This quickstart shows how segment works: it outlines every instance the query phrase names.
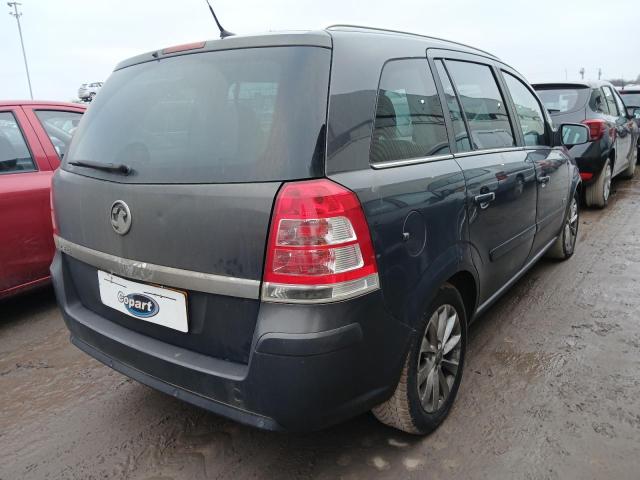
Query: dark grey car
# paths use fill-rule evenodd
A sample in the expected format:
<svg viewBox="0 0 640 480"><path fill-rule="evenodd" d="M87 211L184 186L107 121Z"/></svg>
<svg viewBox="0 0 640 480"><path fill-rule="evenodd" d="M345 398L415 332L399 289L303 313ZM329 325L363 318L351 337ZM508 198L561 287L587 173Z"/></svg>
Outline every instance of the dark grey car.
<svg viewBox="0 0 640 480"><path fill-rule="evenodd" d="M461 381L469 325L545 253L564 260L573 254L578 226L579 173L562 145L586 142L588 131L583 125L565 125L556 132L531 87L518 73L492 55L460 44L416 35L349 26L334 26L322 31L227 38L144 54L120 63L83 119L53 186L57 251L52 270L57 297L75 346L134 379L206 409L260 428L299 430L318 429L372 409L379 420L409 432L425 433L436 428L448 413Z"/></svg>
<svg viewBox="0 0 640 480"><path fill-rule="evenodd" d="M571 122L583 123L591 129L589 142L573 147L570 152L575 159L585 186L585 199L587 206L602 208L607 205L611 189L611 180L619 175L625 178L632 178L636 168L638 148L638 128L617 91L609 82L586 82L584 83L549 83L533 85L542 101L550 113L554 123Z"/></svg>

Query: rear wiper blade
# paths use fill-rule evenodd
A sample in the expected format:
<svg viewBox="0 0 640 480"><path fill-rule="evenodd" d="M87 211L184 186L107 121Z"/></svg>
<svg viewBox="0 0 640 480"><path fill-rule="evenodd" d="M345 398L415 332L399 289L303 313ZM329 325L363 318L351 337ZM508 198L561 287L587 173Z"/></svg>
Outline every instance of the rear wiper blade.
<svg viewBox="0 0 640 480"><path fill-rule="evenodd" d="M86 160L77 160L68 162L70 165L83 167L106 171L110 172L117 173L124 175L129 175L132 171L131 167L127 165L123 164L103 163Z"/></svg>

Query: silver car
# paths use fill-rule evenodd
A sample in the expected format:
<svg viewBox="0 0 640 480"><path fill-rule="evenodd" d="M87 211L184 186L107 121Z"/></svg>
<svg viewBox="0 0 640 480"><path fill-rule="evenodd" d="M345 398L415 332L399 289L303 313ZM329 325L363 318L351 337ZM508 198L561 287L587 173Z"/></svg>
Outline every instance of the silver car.
<svg viewBox="0 0 640 480"><path fill-rule="evenodd" d="M95 83L82 84L78 91L78 96L80 100L87 101L92 101L95 96L101 88L104 82L93 82Z"/></svg>

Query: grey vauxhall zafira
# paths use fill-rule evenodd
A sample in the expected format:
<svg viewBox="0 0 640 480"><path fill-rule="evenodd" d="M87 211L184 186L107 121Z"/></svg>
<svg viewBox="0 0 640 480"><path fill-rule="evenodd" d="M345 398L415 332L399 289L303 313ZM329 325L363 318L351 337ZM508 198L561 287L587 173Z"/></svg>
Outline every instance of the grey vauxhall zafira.
<svg viewBox="0 0 640 480"><path fill-rule="evenodd" d="M545 253L561 260L573 255L577 232L580 177L564 146L586 142L588 129L571 123L552 130L548 115L523 77L492 55L465 45L417 35L351 26L334 26L322 31L234 37L159 50L124 61L115 70L83 118L61 167L54 177L52 198L57 251L52 270L57 298L74 345L127 376L210 411L262 429L316 430L370 410L383 422L411 433L426 434L443 422L455 398L462 377L468 325Z"/></svg>

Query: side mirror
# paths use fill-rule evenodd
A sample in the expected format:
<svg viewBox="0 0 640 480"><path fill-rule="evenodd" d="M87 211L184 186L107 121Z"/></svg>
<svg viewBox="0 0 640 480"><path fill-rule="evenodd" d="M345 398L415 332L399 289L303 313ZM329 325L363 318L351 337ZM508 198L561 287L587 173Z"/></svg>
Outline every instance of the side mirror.
<svg viewBox="0 0 640 480"><path fill-rule="evenodd" d="M562 124L559 129L561 138L561 144L568 147L587 143L590 137L589 130L585 125L579 124Z"/></svg>
<svg viewBox="0 0 640 480"><path fill-rule="evenodd" d="M627 113L628 119L640 119L640 107L627 107Z"/></svg>

